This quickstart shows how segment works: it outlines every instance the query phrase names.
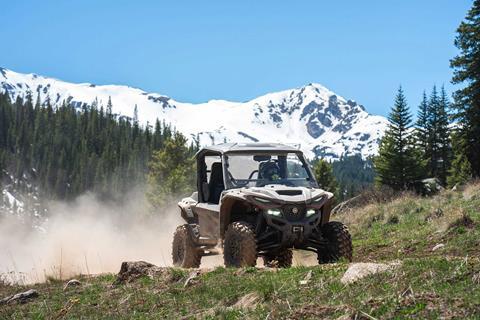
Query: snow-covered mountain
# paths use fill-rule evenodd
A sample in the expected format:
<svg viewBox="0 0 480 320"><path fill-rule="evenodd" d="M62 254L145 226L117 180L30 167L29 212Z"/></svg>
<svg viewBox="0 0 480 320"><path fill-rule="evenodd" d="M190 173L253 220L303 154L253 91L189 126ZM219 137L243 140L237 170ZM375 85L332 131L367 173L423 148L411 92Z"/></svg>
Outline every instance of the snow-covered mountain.
<svg viewBox="0 0 480 320"><path fill-rule="evenodd" d="M206 145L226 142L284 142L300 144L302 149L311 157L315 155L335 159L342 155L357 154L366 157L377 153L379 140L384 132L388 122L384 117L369 114L363 106L352 100L347 100L319 84L309 84L303 87L268 94L246 102L233 102L221 100L211 100L205 103L195 104L180 102L161 94L149 93L139 89L126 86L110 85L96 85L88 83L76 84L32 74L22 74L0 67L0 92L8 92L11 98L24 97L30 92L35 101L38 97L43 105L48 101L53 105L58 105L65 101L79 108L96 100L105 107L110 97L113 105L113 112L119 115L133 117L135 105L138 107L138 120L144 124L153 124L157 118L173 125L178 130L193 140L199 140L201 145Z"/></svg>

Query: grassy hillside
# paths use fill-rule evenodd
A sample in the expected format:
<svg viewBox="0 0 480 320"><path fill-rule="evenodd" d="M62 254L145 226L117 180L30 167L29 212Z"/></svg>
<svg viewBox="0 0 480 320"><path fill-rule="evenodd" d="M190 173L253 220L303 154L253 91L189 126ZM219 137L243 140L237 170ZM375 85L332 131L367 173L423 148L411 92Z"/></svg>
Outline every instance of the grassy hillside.
<svg viewBox="0 0 480 320"><path fill-rule="evenodd" d="M80 277L81 285L63 290L65 282L57 281L25 287L0 286L0 298L30 288L36 289L40 296L24 304L0 305L0 318L116 318L132 319L155 318L187 318L264 319L287 318L291 319L318 318L337 319L412 318L480 318L480 184L469 186L462 191L448 191L432 198L421 198L407 194L387 204L371 204L334 217L349 224L354 241L355 260L364 262L400 260L400 265L385 272L368 276L352 284L344 285L339 281L349 265L344 263L311 267L297 267L280 270L217 268L213 270L202 270L201 274L184 286L191 270L162 269L152 278L144 277L128 283L113 285L117 276Z"/></svg>
<svg viewBox="0 0 480 320"><path fill-rule="evenodd" d="M342 221L349 226L353 237L355 252L355 260L359 261L376 260L385 260L437 256L480 257L480 183L467 186L461 191L446 191L429 199L407 194L386 204L371 204L359 209L354 209L334 218ZM439 250L431 251L438 243L445 246Z"/></svg>

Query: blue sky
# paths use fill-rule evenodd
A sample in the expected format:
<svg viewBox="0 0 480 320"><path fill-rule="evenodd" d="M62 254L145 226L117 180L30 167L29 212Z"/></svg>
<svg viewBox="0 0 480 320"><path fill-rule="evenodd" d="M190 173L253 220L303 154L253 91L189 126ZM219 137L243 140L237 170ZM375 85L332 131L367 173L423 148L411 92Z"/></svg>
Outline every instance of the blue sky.
<svg viewBox="0 0 480 320"><path fill-rule="evenodd" d="M337 1L89 1L43 1L1 1L0 6L0 66L20 72L41 74L73 82L92 82L98 84L124 84L168 95L180 101L199 102L215 99L244 101L268 92L297 87L313 82L321 83L344 97L354 99L363 104L371 113L387 115L397 88L402 83L411 107L417 107L424 89L429 90L433 84L445 84L448 91L452 91L449 61L457 52L453 44L456 29L472 4L471 0Z"/></svg>

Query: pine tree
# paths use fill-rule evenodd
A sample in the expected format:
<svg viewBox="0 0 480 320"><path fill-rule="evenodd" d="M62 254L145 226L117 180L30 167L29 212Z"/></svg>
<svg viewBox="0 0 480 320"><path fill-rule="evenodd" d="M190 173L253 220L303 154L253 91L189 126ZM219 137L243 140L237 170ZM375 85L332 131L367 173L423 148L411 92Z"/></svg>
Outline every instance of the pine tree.
<svg viewBox="0 0 480 320"><path fill-rule="evenodd" d="M147 194L147 198L154 207L163 208L172 200L172 196L176 196L188 193L194 189L195 177L195 171L194 167L195 163L192 158L192 154L186 145L187 139L181 134L175 131L174 135L166 140L162 149L154 152L151 160L149 164L148 183L149 186Z"/></svg>
<svg viewBox="0 0 480 320"><path fill-rule="evenodd" d="M333 169L332 164L323 159L316 159L313 164L313 172L316 179L321 189L334 193L338 192L337 191L337 182L333 173Z"/></svg>
<svg viewBox="0 0 480 320"><path fill-rule="evenodd" d="M429 108L427 96L425 90L423 93L423 98L418 110L416 125L416 138L417 144L420 150L426 157L428 145L429 135L430 130L429 125Z"/></svg>
<svg viewBox="0 0 480 320"><path fill-rule="evenodd" d="M106 112L109 119L111 117L113 113L112 110L113 105L112 104L111 97L110 95L107 103L107 105Z"/></svg>
<svg viewBox="0 0 480 320"><path fill-rule="evenodd" d="M138 108L136 104L135 103L133 118L133 123L138 125L139 120L138 113Z"/></svg>
<svg viewBox="0 0 480 320"><path fill-rule="evenodd" d="M155 137L157 145L161 146L165 139L164 134L171 136L172 132L168 125L158 126L154 137L150 127L142 127L125 118L115 119L110 110L113 106L110 99L105 112L96 99L91 106L84 106L79 110L65 103L54 109L48 101L42 107L38 99L34 108L29 96L26 100L18 99L13 104L7 94L0 94L0 171L11 170L10 174L20 178L26 176L36 180L31 182L39 187L44 198L71 199L86 191L95 191L106 197L113 197L122 194L132 187L145 182L149 161L152 153ZM19 183L13 187L18 190L22 187Z"/></svg>
<svg viewBox="0 0 480 320"><path fill-rule="evenodd" d="M454 107L456 111L455 117L459 126L458 135L458 140L459 144L454 148L463 155L455 155L455 159L463 158L468 160L473 177L480 177L480 0L474 0L472 8L469 11L465 19L460 25L457 30L457 35L455 41L455 46L460 50L460 54L451 60L451 66L454 70L452 83L457 84L465 84L462 88L457 90L454 94Z"/></svg>
<svg viewBox="0 0 480 320"><path fill-rule="evenodd" d="M450 134L448 110L449 106L448 97L443 85L439 96L436 86L434 86L427 107L426 128L426 144L424 148L422 146L421 150L426 161L426 171L428 177L437 177L443 185L445 185L450 164Z"/></svg>
<svg viewBox="0 0 480 320"><path fill-rule="evenodd" d="M437 169L439 156L438 145L438 138L437 127L438 119L439 99L437 90L435 85L433 87L428 104L428 109L429 117L427 118L429 131L428 134L428 140L426 152L427 166L428 177L437 177Z"/></svg>
<svg viewBox="0 0 480 320"><path fill-rule="evenodd" d="M402 88L400 87L396 96L394 105L388 117L390 123L385 134L380 143L379 155L374 159L374 163L377 174L377 183L381 185L386 185L396 190L403 190L412 187L415 181L421 178L421 172L423 165L420 155L415 146L411 129L412 119Z"/></svg>
<svg viewBox="0 0 480 320"><path fill-rule="evenodd" d="M372 159L362 159L362 155L356 154L358 155L346 156L342 156L339 160L332 162L333 174L338 183L338 193L337 197L339 201L345 200L353 197L364 190L371 187L374 181L375 173L373 167Z"/></svg>
<svg viewBox="0 0 480 320"><path fill-rule="evenodd" d="M465 143L465 140L461 139L460 135L457 131L452 134L452 139L453 151L454 157L452 161L447 180L449 186L454 186L458 184L464 184L469 181L472 177L472 172L470 164L464 152L465 146L461 144Z"/></svg>
<svg viewBox="0 0 480 320"><path fill-rule="evenodd" d="M438 145L439 163L437 169L438 174L437 176L443 184L446 185L447 181L448 172L451 164L451 157L452 153L451 146L451 141L450 137L451 135L449 115L448 111L450 107L449 99L446 93L444 86L442 86L440 94L438 114L437 121L437 137Z"/></svg>

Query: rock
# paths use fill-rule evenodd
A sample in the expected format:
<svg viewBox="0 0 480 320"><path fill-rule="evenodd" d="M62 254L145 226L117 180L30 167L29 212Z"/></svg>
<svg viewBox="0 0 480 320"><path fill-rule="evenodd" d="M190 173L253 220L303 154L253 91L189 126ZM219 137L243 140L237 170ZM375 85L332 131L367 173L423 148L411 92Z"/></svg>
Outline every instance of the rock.
<svg viewBox="0 0 480 320"><path fill-rule="evenodd" d="M127 282L131 282L135 280L144 276L147 276L151 278L156 274L162 272L162 268L156 266L150 263L143 261L137 261L135 262L123 262L120 270L118 274L116 279L115 284L119 284Z"/></svg>
<svg viewBox="0 0 480 320"><path fill-rule="evenodd" d="M416 192L424 196L430 196L438 193L444 190L444 188L441 183L439 179L435 178L428 178L418 181L417 180L414 184L414 188Z"/></svg>
<svg viewBox="0 0 480 320"><path fill-rule="evenodd" d="M65 285L63 289L65 291L67 288L76 286L80 286L81 284L82 283L78 280L76 279L72 279L68 281Z"/></svg>
<svg viewBox="0 0 480 320"><path fill-rule="evenodd" d="M32 289L31 289L24 292L13 295L0 300L0 305L4 304L17 302L20 303L25 303L29 301L31 299L35 298L39 296L39 294L36 290Z"/></svg>
<svg viewBox="0 0 480 320"><path fill-rule="evenodd" d="M431 252L432 251L433 252L444 247L445 247L445 245L441 243L440 243L436 245L432 248Z"/></svg>
<svg viewBox="0 0 480 320"><path fill-rule="evenodd" d="M260 300L260 296L255 292L251 292L253 293L249 293L242 297L232 306L228 309L236 309L234 308L241 309L255 309L255 308Z"/></svg>
<svg viewBox="0 0 480 320"><path fill-rule="evenodd" d="M369 275L375 274L389 270L393 269L399 265L399 261L387 264L381 263L355 263L351 264L345 273L342 277L340 281L344 284L350 284Z"/></svg>

